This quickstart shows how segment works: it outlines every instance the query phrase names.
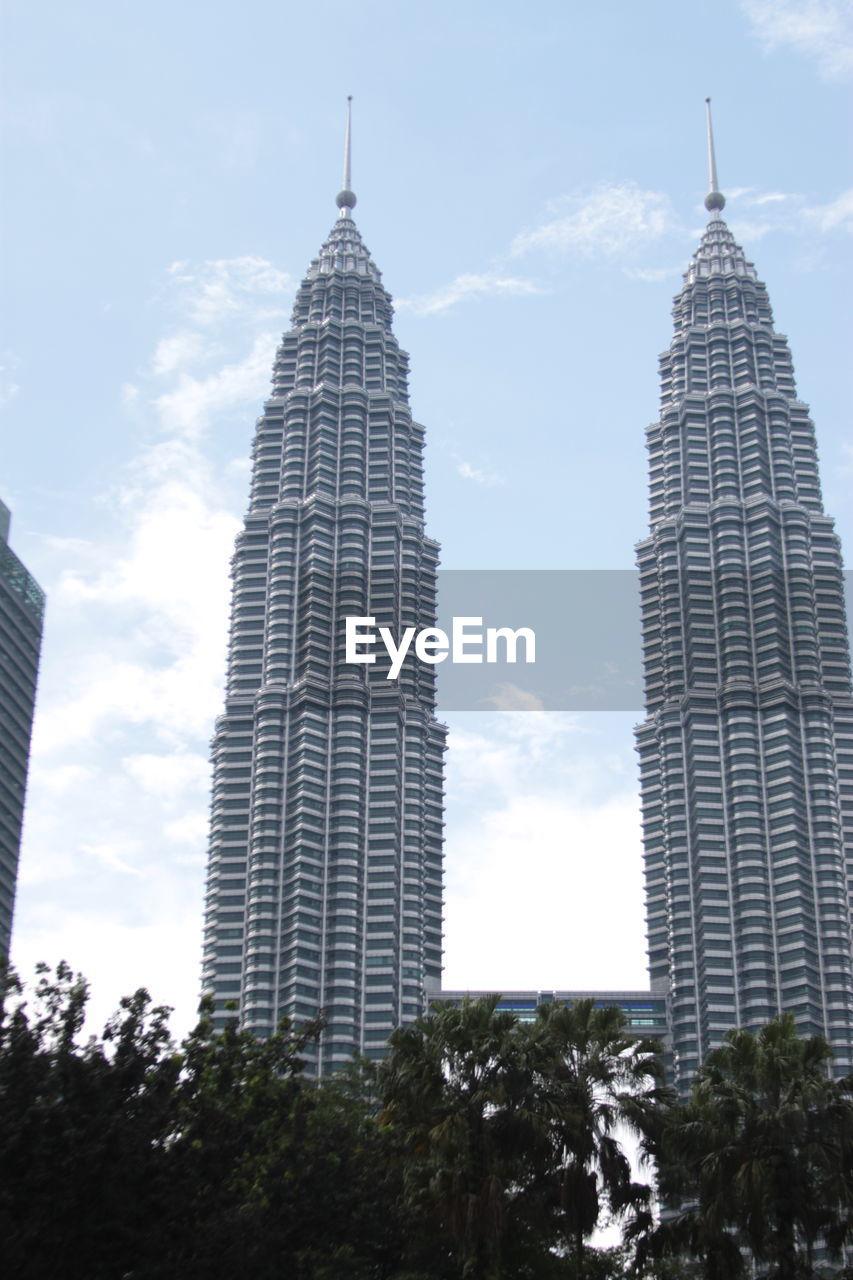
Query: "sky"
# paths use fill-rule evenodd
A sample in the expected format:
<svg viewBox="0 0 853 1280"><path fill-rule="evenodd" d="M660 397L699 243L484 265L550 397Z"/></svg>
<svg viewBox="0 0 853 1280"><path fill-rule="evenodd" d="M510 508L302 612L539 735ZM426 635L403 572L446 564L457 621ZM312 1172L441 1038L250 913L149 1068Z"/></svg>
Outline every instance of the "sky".
<svg viewBox="0 0 853 1280"><path fill-rule="evenodd" d="M778 328L791 342L799 390L816 420L825 503L853 560L853 445L849 310L853 208L848 127L853 59L853 5L842 0L629 0L448 3L328 0L321 6L254 0L117 5L108 0L6 0L2 9L3 328L0 338L0 496L12 510L11 545L49 595L11 955L23 975L63 957L90 980L95 1022L140 985L173 1009L177 1034L192 1026L198 998L209 782L208 743L221 704L227 633L229 556L247 502L251 438L296 286L336 218L346 95L353 94L355 219L396 302L395 333L410 356L412 413L426 428L427 524L448 569L628 569L647 526L644 430L658 412L657 356L671 340L670 304L705 223L704 96L712 95L724 215L768 286ZM646 977L638 790L632 731L640 713L448 713L445 986L465 988L643 988Z"/></svg>

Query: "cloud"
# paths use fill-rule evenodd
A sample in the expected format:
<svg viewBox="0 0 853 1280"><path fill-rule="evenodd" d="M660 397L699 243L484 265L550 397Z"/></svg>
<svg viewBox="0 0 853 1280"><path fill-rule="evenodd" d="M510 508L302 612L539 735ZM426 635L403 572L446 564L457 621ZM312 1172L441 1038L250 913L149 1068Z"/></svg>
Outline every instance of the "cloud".
<svg viewBox="0 0 853 1280"><path fill-rule="evenodd" d="M254 324L260 319L284 315L284 303L293 290L292 278L267 260L256 256L244 256L231 259L206 260L196 264L185 261L175 261L168 270L169 281L177 294L175 305L182 315L192 324L206 328L212 327L221 328L224 323L248 315Z"/></svg>
<svg viewBox="0 0 853 1280"><path fill-rule="evenodd" d="M650 268L623 267L624 274L632 279L646 283L657 283L664 280L677 277L683 273L683 266L672 266L668 267Z"/></svg>
<svg viewBox="0 0 853 1280"><path fill-rule="evenodd" d="M144 451L126 471L125 481L111 493L111 507L126 529L126 540L119 558L103 557L109 566L95 575L85 567L67 571L60 580L60 589L67 600L99 600L109 605L140 604L167 613L170 627L176 622L197 628L193 620L213 584L210 564L226 537L233 538L237 524L233 516L211 506L216 487L209 463L204 466L195 447L174 439Z"/></svg>
<svg viewBox="0 0 853 1280"><path fill-rule="evenodd" d="M488 472L474 466L463 458L454 455L457 474L464 478L484 487L493 487L505 484L505 478L498 473Z"/></svg>
<svg viewBox="0 0 853 1280"><path fill-rule="evenodd" d="M585 258L602 257L613 258L631 253L664 235L675 224L668 201L662 194L641 190L635 183L625 181L619 184L603 184L584 196L566 196L552 203L549 219L540 226L517 235L510 246L509 257L517 257L535 250L546 250ZM431 293L415 298L398 300L396 308L409 310L421 315L440 314L463 302L494 296L534 296L548 292L548 286L498 265L481 273L463 273Z"/></svg>
<svg viewBox="0 0 853 1280"><path fill-rule="evenodd" d="M663 240L697 240L705 227L689 229L676 215L666 194L644 189L632 180L601 184L585 194L569 194L552 201L544 222L513 237L508 257L517 258L536 252L566 259L623 262L622 271L631 279L650 284L679 277L684 267L639 265L629 261ZM726 191L732 228L739 237L754 242L773 231L784 230L796 234L817 229L824 232L850 227L852 196L847 192L827 205L808 209L801 194L742 187ZM548 292L550 287L499 265L481 273L464 273L431 293L415 298L398 300L397 307L423 315L440 314L461 303L486 297L538 295ZM744 210L760 211L760 216L740 216ZM478 476L459 470L471 480Z"/></svg>
<svg viewBox="0 0 853 1280"><path fill-rule="evenodd" d="M217 413L250 400L259 402L268 388L277 334L265 332L257 335L249 353L240 361L226 365L200 378L184 370L177 385L157 398L155 404L159 412L163 431L193 438L199 436L207 429L213 416ZM188 348L184 340L183 352Z"/></svg>
<svg viewBox="0 0 853 1280"><path fill-rule="evenodd" d="M641 989L647 984L643 920L642 863L639 812L629 734L619 717L619 748L610 750L605 743L608 717L576 717L555 713L492 713L486 716L452 717L448 763L447 884L445 986L450 989ZM601 951L601 903L607 902L608 935L614 944Z"/></svg>
<svg viewBox="0 0 853 1280"><path fill-rule="evenodd" d="M828 79L848 78L853 72L853 11L847 0L741 0L741 6L751 23L754 33L766 51L771 52L781 48L791 49L816 60L820 74Z"/></svg>
<svg viewBox="0 0 853 1280"><path fill-rule="evenodd" d="M195 861L204 864L209 824L209 813L206 805L197 810L185 813L180 817L165 824L164 833L169 840L177 844L185 844L193 850Z"/></svg>
<svg viewBox="0 0 853 1280"><path fill-rule="evenodd" d="M142 872L129 861L138 851L139 846L136 841L117 840L106 843L85 844L81 846L83 852L89 855L105 868L134 876L140 876Z"/></svg>
<svg viewBox="0 0 853 1280"><path fill-rule="evenodd" d="M771 233L782 232L796 237L834 234L853 230L853 189L849 189L823 204L808 204L803 193L774 191L764 192L751 187L743 187L727 191L726 219L737 239L745 244L752 244ZM694 238L701 234L701 229L697 228L690 233Z"/></svg>
<svg viewBox="0 0 853 1280"><path fill-rule="evenodd" d="M539 294L544 291L535 281L521 277L504 275L496 271L477 274L470 273L459 275L452 281L428 295L408 300L398 300L395 304L398 310L408 309L420 315L436 314L445 311L461 302L492 296L522 296Z"/></svg>
<svg viewBox="0 0 853 1280"><path fill-rule="evenodd" d="M16 967L25 979L31 979L36 963L43 959L53 964L62 956L91 982L91 996L84 1034L99 1032L118 1007L120 999L144 985L150 992L155 1004L168 1004L177 1007L169 1026L178 1039L194 1026L200 986L200 941L197 912L188 911L185 901L163 898L158 914L147 922L130 924L85 907L71 915L59 901L41 905L33 914L32 924L25 935L17 927L13 940ZM137 894L141 891L140 882L134 878L132 887Z"/></svg>
<svg viewBox="0 0 853 1280"><path fill-rule="evenodd" d="M187 363L191 362L206 354L207 345L201 333L190 331L183 331L162 339L157 343L152 360L152 370L155 375L160 376L168 375ZM133 388L134 392L138 395L138 388Z"/></svg>
<svg viewBox="0 0 853 1280"><path fill-rule="evenodd" d="M290 276L262 257L246 256L232 259L207 260L194 265L185 261L173 263L167 273L167 302L179 323L156 343L150 362L151 373L157 380L171 379L171 385L153 400L163 434L197 439L207 428L215 415L247 402L261 400L268 387L273 354L293 287ZM251 348L240 360L225 362L224 355L249 342ZM140 388L134 385L131 396L125 393L125 404L139 406Z"/></svg>
<svg viewBox="0 0 853 1280"><path fill-rule="evenodd" d="M487 699L495 711L512 711L535 712L545 711L543 701L535 694L510 683L503 683L498 686L494 695Z"/></svg>
<svg viewBox="0 0 853 1280"><path fill-rule="evenodd" d="M553 203L552 216L539 226L516 236L512 246L512 255L519 256L539 249L584 258L616 257L631 253L659 239L672 229L674 221L668 198L661 193L641 189L634 182L602 184L585 196L567 196Z"/></svg>
<svg viewBox="0 0 853 1280"><path fill-rule="evenodd" d="M145 753L126 757L122 763L127 772L138 781L148 794L171 804L183 799L187 791L206 789L209 777L209 764L206 756L186 751L165 754Z"/></svg>
<svg viewBox="0 0 853 1280"><path fill-rule="evenodd" d="M225 612L220 624L212 633L212 641L192 640L164 657L158 653L147 658L138 634L130 638L131 658L123 659L106 647L94 653L88 665L79 664L69 679L72 691L59 701L46 700L34 730L34 764L37 781L42 768L50 771L50 755L58 751L85 750L100 754L114 742L122 743L141 727L152 731L157 743L169 750L195 741L210 728L221 698L225 635ZM117 767L104 759L100 768L112 777Z"/></svg>
<svg viewBox="0 0 853 1280"><path fill-rule="evenodd" d="M267 389L276 336L269 319L280 312L289 277L260 258L177 265L165 274L170 324L153 345L149 359L116 399L117 429L139 444L109 491L96 495L94 531L89 537L43 538L49 606L28 792L27 822L16 918L15 956L19 965L63 955L100 983L113 981L110 948L121 948L125 981L114 997L155 978L171 997L195 1006L209 787L208 742L223 695L229 595L228 568L247 487L246 468L231 466L235 446L221 432L205 435L212 426L242 418L248 428ZM193 953L176 979L181 950ZM160 966L148 948L169 959ZM80 937L91 926L97 938Z"/></svg>
<svg viewBox="0 0 853 1280"><path fill-rule="evenodd" d="M849 189L824 206L813 206L805 209L805 217L810 221L822 232L827 232L838 230L853 232L853 189Z"/></svg>
<svg viewBox="0 0 853 1280"><path fill-rule="evenodd" d="M48 792L54 795L64 795L72 790L88 783L96 777L96 772L93 768L78 764L70 763L56 766L44 774L42 781L43 788Z"/></svg>

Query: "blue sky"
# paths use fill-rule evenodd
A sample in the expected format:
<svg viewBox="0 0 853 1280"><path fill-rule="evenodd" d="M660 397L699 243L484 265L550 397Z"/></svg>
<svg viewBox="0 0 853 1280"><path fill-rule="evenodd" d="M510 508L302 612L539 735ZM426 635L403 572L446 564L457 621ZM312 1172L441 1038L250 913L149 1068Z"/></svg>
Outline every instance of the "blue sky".
<svg viewBox="0 0 853 1280"><path fill-rule="evenodd" d="M98 1015L140 983L175 1007L178 1030L191 1023L197 997L208 781L207 742L220 705L227 625L227 562L247 495L250 440L295 286L335 219L345 96L353 93L355 217L397 303L396 333L412 357L411 407L427 430L428 526L451 569L629 568L645 525L644 427L657 415L657 354L670 342L670 303L705 221L704 96L712 94L725 215L769 286L778 329L790 338L800 391L816 418L826 505L853 557L849 248L853 216L847 125L853 62L853 10L840 0L542 1L524 10L511 3L327 3L320 9L285 3L28 4L6 0L2 164L5 173L0 494L13 511L11 544L49 593L48 612L13 951L21 970L64 956L91 979ZM646 964L631 715L454 715L448 774L446 981L451 985L642 986Z"/></svg>

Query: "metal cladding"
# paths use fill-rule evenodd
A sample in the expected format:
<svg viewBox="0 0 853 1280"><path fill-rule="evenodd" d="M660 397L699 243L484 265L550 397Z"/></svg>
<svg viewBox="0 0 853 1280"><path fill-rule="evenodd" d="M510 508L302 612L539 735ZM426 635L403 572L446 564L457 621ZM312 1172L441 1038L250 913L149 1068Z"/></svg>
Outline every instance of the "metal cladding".
<svg viewBox="0 0 853 1280"><path fill-rule="evenodd" d="M438 545L424 533L422 457L424 429L412 420L407 391L408 359L391 332L392 301L351 217L349 199L298 291L291 324L276 354L272 390L256 429L250 504L233 559L233 595L226 704L213 739L214 772L203 986L214 994L217 1026L238 1013L241 1025L264 1037L284 1014L299 1023L323 1011L328 1021L310 1068L321 1075L343 1065L355 1051L379 1058L392 1030L419 1017L439 987L441 959L444 728L435 718L435 670L424 663L408 664L393 682L377 667L345 663L345 616L371 616L394 631L435 626Z"/></svg>
<svg viewBox="0 0 853 1280"><path fill-rule="evenodd" d="M642 602L646 720L637 730L643 809L648 938L652 993L668 998L674 1075L683 1088L706 1054L733 1027L755 1028L783 1010L793 1013L801 1034L824 1033L835 1050L838 1072L853 1068L853 963L850 914L853 877L853 703L839 540L822 506L813 424L798 398L787 341L775 332L767 292L716 207L674 304L675 338L661 360L661 419L647 430L650 476L650 534L638 547Z"/></svg>
<svg viewBox="0 0 853 1280"><path fill-rule="evenodd" d="M9 511L0 501L0 650L3 660L0 664L0 958L8 956L16 887L31 736L42 635L45 599L43 591L8 545Z"/></svg>

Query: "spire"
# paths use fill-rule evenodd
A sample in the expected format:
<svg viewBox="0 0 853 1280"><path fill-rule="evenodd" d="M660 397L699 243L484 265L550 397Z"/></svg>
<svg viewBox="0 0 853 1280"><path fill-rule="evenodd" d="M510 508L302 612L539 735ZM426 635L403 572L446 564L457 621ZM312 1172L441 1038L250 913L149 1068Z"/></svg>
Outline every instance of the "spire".
<svg viewBox="0 0 853 1280"><path fill-rule="evenodd" d="M725 205L725 198L720 192L718 188L711 110L711 99L706 97L708 165L709 171L709 190L704 202L705 206L716 218Z"/></svg>
<svg viewBox="0 0 853 1280"><path fill-rule="evenodd" d="M349 218L351 209L356 206L356 197L351 188L351 108L352 98L350 94L347 99L347 113L345 138L343 174L342 188L336 198L336 203L341 211L340 218Z"/></svg>

